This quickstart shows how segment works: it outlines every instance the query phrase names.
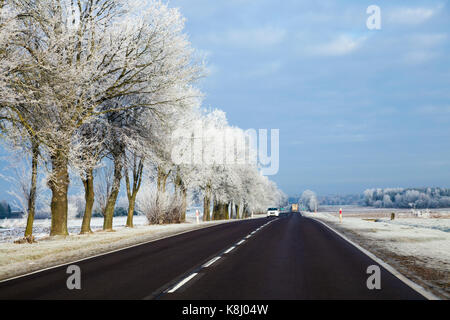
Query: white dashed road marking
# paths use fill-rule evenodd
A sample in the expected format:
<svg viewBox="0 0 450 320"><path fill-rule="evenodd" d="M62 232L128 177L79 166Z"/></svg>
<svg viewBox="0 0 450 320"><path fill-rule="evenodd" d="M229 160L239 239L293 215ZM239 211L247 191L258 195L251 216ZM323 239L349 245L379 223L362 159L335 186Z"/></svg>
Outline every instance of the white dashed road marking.
<svg viewBox="0 0 450 320"><path fill-rule="evenodd" d="M205 268L211 266L212 264L221 258L221 256L217 256L219 257L216 257L212 259L201 267Z"/></svg>
<svg viewBox="0 0 450 320"><path fill-rule="evenodd" d="M224 252L226 254L227 254L232 251L235 247L234 245L233 247L231 247Z"/></svg>
<svg viewBox="0 0 450 320"><path fill-rule="evenodd" d="M176 286L169 290L168 293L172 293L174 292L186 283L196 276L199 273L195 273L191 274L191 275L187 277L176 285Z"/></svg>

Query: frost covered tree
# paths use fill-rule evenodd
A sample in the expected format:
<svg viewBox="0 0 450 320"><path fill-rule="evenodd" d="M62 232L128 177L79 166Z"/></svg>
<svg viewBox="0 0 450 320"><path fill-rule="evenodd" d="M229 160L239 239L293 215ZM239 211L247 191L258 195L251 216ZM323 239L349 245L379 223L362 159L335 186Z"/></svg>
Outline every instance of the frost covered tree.
<svg viewBox="0 0 450 320"><path fill-rule="evenodd" d="M198 158L197 169L197 182L196 187L204 197L204 220L213 219L230 219L234 213L236 218L245 217L253 211L260 211L272 201L277 202L276 198L279 193L273 191L272 186L267 178L260 175L256 163L251 161L251 157L255 152L248 140L248 135L241 129L229 126L223 111L215 110L203 115L197 125L200 129L200 141L194 149L194 158ZM212 216L208 215L211 204L213 208Z"/></svg>
<svg viewBox="0 0 450 320"><path fill-rule="evenodd" d="M300 201L306 206L308 210L312 212L316 212L318 208L318 202L316 194L312 191L311 190L307 190L303 192L301 198L300 196Z"/></svg>
<svg viewBox="0 0 450 320"><path fill-rule="evenodd" d="M204 204L204 220L210 220L210 206L214 207L212 215L214 219L229 219L234 210L236 218L244 217L280 202L283 196L274 183L260 174L257 165L245 158L255 153L245 142L247 137L244 131L229 125L223 111L200 112L200 92L192 85L202 74L202 66L194 58L194 53L183 31L184 20L178 11L158 1L135 3L119 0L80 1L58 0L46 0L35 2L16 0L10 2L7 10L1 1L0 24L0 123L2 132L18 135L31 146L35 145L40 157L48 170L48 185L51 190L51 235L67 235L69 169L74 169L83 182L85 203L81 233L89 233L94 204L99 205L104 216L104 230L112 230L114 211L121 187L121 181L125 180L128 209L127 226L132 227L136 202L143 208L152 223L184 222L190 194L201 194ZM149 210L139 195L142 183L149 191L151 182L145 180L155 172L155 196L148 199L156 209ZM173 150L188 161L179 163L173 160ZM174 133L181 127L185 134L177 137ZM201 128L201 136L195 135Z"/></svg>
<svg viewBox="0 0 450 320"><path fill-rule="evenodd" d="M15 36L2 39L2 45L8 52L2 52L0 106L10 119L29 130L44 150L50 167L49 186L52 192L51 207L52 214L51 235L67 235L67 197L69 182L68 168L80 159L76 151L83 148L73 148L74 136L81 126L105 114L140 108L158 109L168 105L175 105L197 93L191 89L191 84L199 75L200 67L192 59L192 50L183 31L184 21L179 12L158 1L151 1L140 6L129 6L127 2L116 0L101 0L97 1L81 0L76 3L68 0L47 0L36 2L19 0L10 2L12 11L17 13L8 30ZM37 126L35 120L45 124Z"/></svg>
<svg viewBox="0 0 450 320"><path fill-rule="evenodd" d="M80 176L84 189L84 208L82 224L80 234L87 234L92 232L90 225L95 201L95 186L94 181L95 173L95 169L101 166L101 161L106 155L107 150L106 149L104 143L108 136L109 132L107 124L101 120L91 121L81 126L77 133L77 138L81 140L80 146L81 146L80 150L78 153L79 159L76 163L76 170Z"/></svg>

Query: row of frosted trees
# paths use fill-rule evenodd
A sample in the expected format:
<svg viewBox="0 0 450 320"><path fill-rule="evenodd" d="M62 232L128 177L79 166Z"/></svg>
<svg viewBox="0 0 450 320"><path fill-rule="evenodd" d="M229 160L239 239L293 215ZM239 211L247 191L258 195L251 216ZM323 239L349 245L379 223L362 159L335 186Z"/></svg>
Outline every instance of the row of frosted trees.
<svg viewBox="0 0 450 320"><path fill-rule="evenodd" d="M75 174L82 180L85 204L81 233L89 233L94 204L98 203L104 218L103 230L112 230L114 211L123 181L128 202L127 226L132 227L137 201L149 217L152 208L169 211L168 203L177 203L176 217L158 219L154 222L182 222L190 196L202 197L205 210L204 219L225 219L232 204L238 218L279 200L283 195L272 182L259 174L256 164L251 160L253 151L246 142L249 138L241 129L229 127L222 111L205 112L200 109L202 94L194 85L205 73L202 61L197 57L184 32L184 20L177 9L170 8L162 2L152 0L142 4L118 0L46 0L38 1L16 0L0 0L0 129L5 144L30 158L29 182L25 189L25 202L28 218L25 235L31 235L39 190L38 181L39 172L44 170L50 194L51 235L67 235L68 203L69 186ZM145 210L145 197L138 198L140 189L152 182L155 186L155 203ZM111 168L107 175L98 176L98 170L106 166ZM236 144L221 143L230 136L235 138ZM211 146L220 146L211 152Z"/></svg>
<svg viewBox="0 0 450 320"><path fill-rule="evenodd" d="M446 208L450 207L450 189L442 188L389 188L383 189L380 188L376 189L368 189L364 191L364 204L368 206L391 208Z"/></svg>

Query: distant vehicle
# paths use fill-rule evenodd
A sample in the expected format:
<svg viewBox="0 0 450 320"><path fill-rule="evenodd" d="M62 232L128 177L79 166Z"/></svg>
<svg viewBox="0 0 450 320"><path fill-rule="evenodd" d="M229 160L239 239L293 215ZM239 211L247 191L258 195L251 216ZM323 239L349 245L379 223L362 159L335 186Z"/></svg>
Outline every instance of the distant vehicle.
<svg viewBox="0 0 450 320"><path fill-rule="evenodd" d="M298 204L292 204L291 207L291 211L294 212L298 212L299 210Z"/></svg>
<svg viewBox="0 0 450 320"><path fill-rule="evenodd" d="M268 208L267 213L267 217L274 216L278 217L280 213L279 209L277 208Z"/></svg>

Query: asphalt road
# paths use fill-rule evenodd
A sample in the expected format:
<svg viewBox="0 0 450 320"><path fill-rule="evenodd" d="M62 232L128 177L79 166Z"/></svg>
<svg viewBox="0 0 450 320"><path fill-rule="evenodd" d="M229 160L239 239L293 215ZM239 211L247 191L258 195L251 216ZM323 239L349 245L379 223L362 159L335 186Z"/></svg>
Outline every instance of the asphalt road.
<svg viewBox="0 0 450 320"><path fill-rule="evenodd" d="M368 290L366 283L369 276L366 272L368 266L378 264L363 253L318 222L294 212L275 218L247 220L219 225L186 233L76 263L81 269L81 290L69 290L66 285L68 265L0 283L0 299L163 299L204 300L280 299L425 299L381 266L381 290Z"/></svg>

